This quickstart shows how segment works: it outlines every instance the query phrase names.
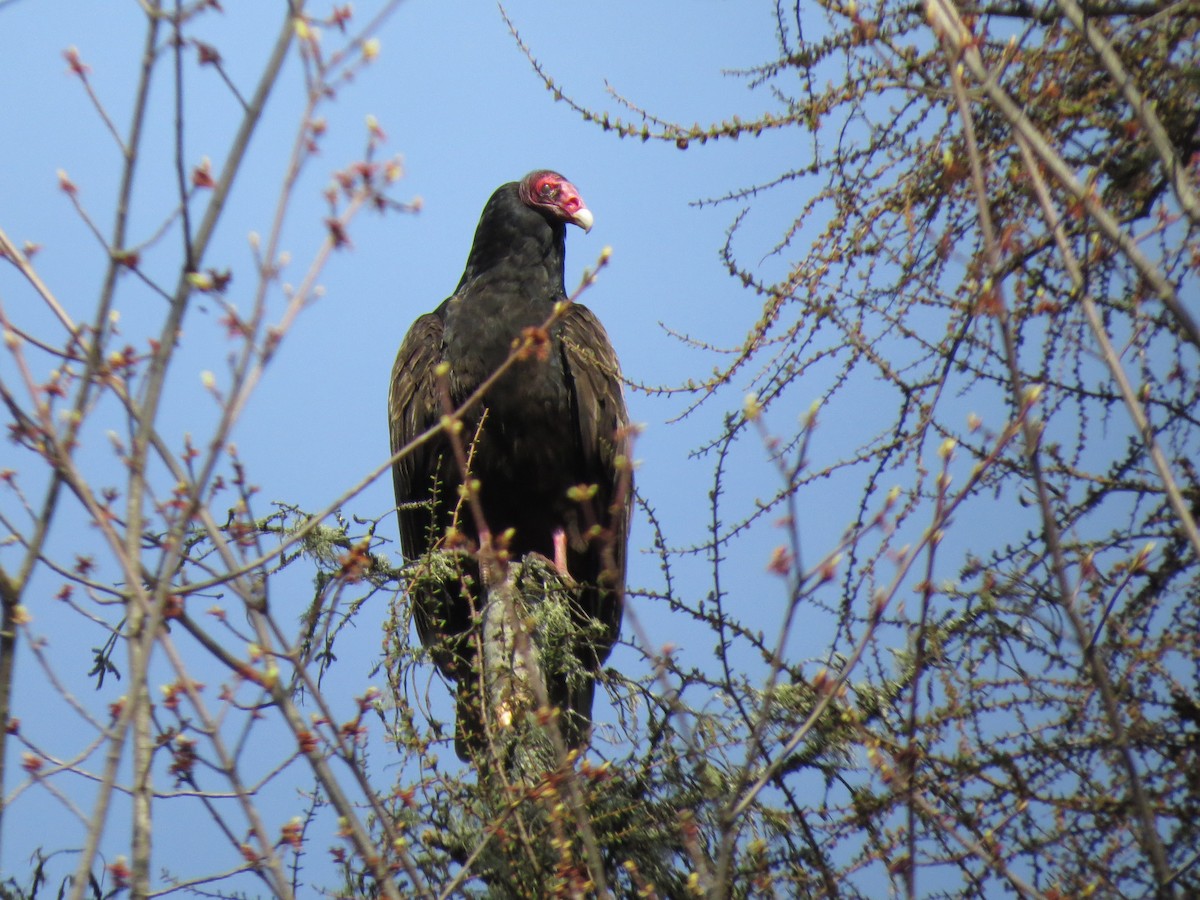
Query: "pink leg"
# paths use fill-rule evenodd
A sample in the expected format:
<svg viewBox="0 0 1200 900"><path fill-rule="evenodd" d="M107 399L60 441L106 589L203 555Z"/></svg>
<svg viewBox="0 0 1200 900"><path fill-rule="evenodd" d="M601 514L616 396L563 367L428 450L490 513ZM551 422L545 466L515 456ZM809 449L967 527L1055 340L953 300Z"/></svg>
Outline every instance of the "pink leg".
<svg viewBox="0 0 1200 900"><path fill-rule="evenodd" d="M564 531L560 529L556 529L553 536L554 548L554 562L557 569L564 575L569 574L567 564L567 539Z"/></svg>

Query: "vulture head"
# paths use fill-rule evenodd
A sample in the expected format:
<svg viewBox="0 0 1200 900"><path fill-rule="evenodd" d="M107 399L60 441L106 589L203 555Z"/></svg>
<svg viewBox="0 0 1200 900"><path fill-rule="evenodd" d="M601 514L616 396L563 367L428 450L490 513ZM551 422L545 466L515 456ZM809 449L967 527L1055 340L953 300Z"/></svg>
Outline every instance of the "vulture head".
<svg viewBox="0 0 1200 900"><path fill-rule="evenodd" d="M552 218L576 225L586 232L590 231L594 221L592 214L585 204L575 186L561 175L549 170L538 170L527 175L519 182L518 195L524 204Z"/></svg>
<svg viewBox="0 0 1200 900"><path fill-rule="evenodd" d="M575 186L559 173L549 170L535 170L519 181L508 182L495 191L486 204L479 221L463 275L455 292L455 297L461 297L464 288L483 273L520 280L540 294L563 293L562 276L565 257L565 237L567 224L577 225L585 231L591 230L594 219ZM540 277L546 285L534 287Z"/></svg>

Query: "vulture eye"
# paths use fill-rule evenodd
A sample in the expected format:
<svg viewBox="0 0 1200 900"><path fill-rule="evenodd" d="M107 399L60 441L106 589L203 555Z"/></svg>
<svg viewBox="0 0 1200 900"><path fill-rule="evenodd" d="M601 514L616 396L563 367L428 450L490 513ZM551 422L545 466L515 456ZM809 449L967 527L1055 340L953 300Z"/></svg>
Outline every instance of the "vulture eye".
<svg viewBox="0 0 1200 900"><path fill-rule="evenodd" d="M559 186L553 182L544 182L539 189L539 193L542 198L548 200L556 200L561 192Z"/></svg>

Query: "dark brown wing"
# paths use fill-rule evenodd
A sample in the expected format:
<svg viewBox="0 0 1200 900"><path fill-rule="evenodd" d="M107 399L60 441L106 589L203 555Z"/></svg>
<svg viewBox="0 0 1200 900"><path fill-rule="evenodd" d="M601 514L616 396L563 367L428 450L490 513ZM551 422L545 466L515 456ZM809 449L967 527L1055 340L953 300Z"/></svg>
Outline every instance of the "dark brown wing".
<svg viewBox="0 0 1200 900"><path fill-rule="evenodd" d="M440 420L440 406L435 368L441 360L443 322L435 312L421 316L414 322L399 349L392 371L388 406L391 449L393 454L421 435ZM410 561L419 557L429 549L433 516L430 508L413 508L413 505L429 500L431 483L437 472L440 442L434 441L416 448L399 459L392 468L402 547L405 558Z"/></svg>
<svg viewBox="0 0 1200 900"><path fill-rule="evenodd" d="M444 439L437 435L403 455L392 467L402 549L408 563L421 559L439 539L452 518L456 495L452 457ZM443 320L438 312L421 316L411 327L400 348L393 368L389 397L389 423L392 453L397 452L441 421L442 409L436 368L442 359ZM426 590L410 590L414 621L421 643L430 649L435 664L449 677L458 677L469 649L461 638L470 626L470 604L457 589L458 579L424 576Z"/></svg>
<svg viewBox="0 0 1200 900"><path fill-rule="evenodd" d="M580 580L603 586L596 598L596 608L587 611L590 615L607 626L614 641L620 629L626 566L626 549L632 505L632 470L629 459L630 452L629 421L624 399L618 361L604 328L592 312L582 305L573 304L558 325L566 370L573 383L586 483L598 485L594 508L598 522L610 537L603 543L594 572L573 572ZM607 656L609 645L598 648L600 662Z"/></svg>

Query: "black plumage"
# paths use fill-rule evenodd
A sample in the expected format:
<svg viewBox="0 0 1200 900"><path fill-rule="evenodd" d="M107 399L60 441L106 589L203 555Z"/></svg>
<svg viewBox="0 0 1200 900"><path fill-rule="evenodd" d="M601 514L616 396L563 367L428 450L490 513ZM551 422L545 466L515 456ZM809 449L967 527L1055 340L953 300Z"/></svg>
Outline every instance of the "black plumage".
<svg viewBox="0 0 1200 900"><path fill-rule="evenodd" d="M479 499L488 532L499 537L512 529L506 550L514 562L531 553L557 557L579 585L576 619L601 623L600 635L571 649L585 669L595 672L607 657L620 629L631 490L628 463L628 423L616 356L602 325L588 308L572 303L546 333L538 330L566 297L564 286L565 233L568 222L590 231L592 217L573 185L555 172L539 171L496 189L483 210L464 273L453 294L433 312L416 319L402 344L393 369L389 399L391 445L394 453L440 422L449 404L457 408L506 361L523 339L527 350L462 417L461 437L471 459L470 476L479 481ZM442 545L452 524L470 549L478 546L481 532L467 507L458 504L463 473L446 435L438 434L399 459L393 471L403 553L411 561ZM478 597L448 583L440 590L413 591L414 616L419 637L444 675L459 682L456 748L464 759L480 741L475 642L470 638L471 606ZM570 746L580 746L588 737L594 690L592 678L572 681L547 673L550 701L560 708L563 734ZM595 486L594 496L582 503L568 492L579 485ZM479 584L477 566L467 573Z"/></svg>

